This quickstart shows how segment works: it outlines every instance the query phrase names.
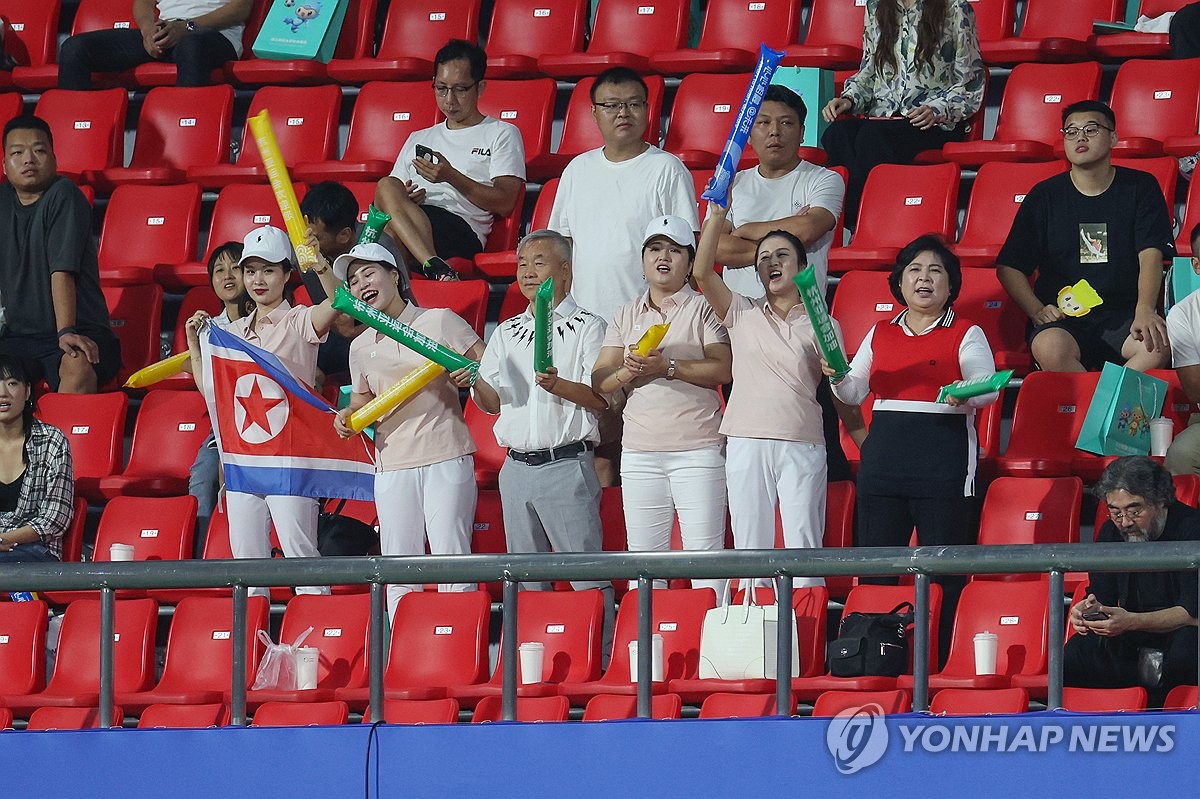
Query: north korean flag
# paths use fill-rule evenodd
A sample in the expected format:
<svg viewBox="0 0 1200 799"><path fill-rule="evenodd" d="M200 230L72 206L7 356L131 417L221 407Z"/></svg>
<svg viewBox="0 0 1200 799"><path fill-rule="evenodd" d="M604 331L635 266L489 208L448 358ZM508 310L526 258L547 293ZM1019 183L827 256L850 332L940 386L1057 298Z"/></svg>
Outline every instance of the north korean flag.
<svg viewBox="0 0 1200 799"><path fill-rule="evenodd" d="M237 336L210 324L201 336L205 396L222 461L227 489L244 493L372 500L375 469L373 447L364 435L342 440L333 428L331 415L336 412L326 401L290 374L276 355L256 347Z"/></svg>

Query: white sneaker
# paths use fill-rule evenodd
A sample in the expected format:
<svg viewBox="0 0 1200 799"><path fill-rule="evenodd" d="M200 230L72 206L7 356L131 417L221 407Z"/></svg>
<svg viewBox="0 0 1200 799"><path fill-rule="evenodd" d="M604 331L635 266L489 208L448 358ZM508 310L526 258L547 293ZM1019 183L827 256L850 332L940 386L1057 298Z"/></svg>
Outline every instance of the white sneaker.
<svg viewBox="0 0 1200 799"><path fill-rule="evenodd" d="M1190 179L1200 158L1200 152L1192 155L1178 158L1179 170L1181 174L1184 178Z"/></svg>

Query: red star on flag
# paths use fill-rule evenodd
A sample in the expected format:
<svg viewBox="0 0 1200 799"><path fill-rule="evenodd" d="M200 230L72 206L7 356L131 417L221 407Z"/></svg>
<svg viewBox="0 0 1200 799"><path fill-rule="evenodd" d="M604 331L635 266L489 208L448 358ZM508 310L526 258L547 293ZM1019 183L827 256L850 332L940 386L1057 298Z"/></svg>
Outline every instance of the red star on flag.
<svg viewBox="0 0 1200 799"><path fill-rule="evenodd" d="M268 414L271 409L285 401L283 398L268 398L263 395L257 375L253 382L253 386L249 395L235 397L245 411L245 418L240 432L245 433L253 425L257 425L269 435L272 433L269 423Z"/></svg>

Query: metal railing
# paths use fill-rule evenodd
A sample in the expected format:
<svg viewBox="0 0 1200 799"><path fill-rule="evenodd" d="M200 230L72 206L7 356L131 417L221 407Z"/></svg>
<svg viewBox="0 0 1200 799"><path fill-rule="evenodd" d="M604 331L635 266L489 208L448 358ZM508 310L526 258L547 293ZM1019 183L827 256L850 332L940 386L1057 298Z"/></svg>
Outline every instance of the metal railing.
<svg viewBox="0 0 1200 799"><path fill-rule="evenodd" d="M744 550L710 552L531 554L151 562L40 563L0 565L0 591L101 590L99 705L101 726L111 726L113 701L113 631L116 589L233 588L231 723L246 724L247 586L370 584L369 696L374 719L384 720L383 699L385 584L394 583L503 582L502 718L515 719L518 662L516 624L521 582L627 580L638 581L638 652L651 652L653 579L774 578L779 618L790 618L793 577L915 575L914 711L928 708L929 578L941 575L1048 573L1048 707L1061 707L1064 616L1063 576L1065 572L1162 571L1200 570L1200 542L1045 545ZM777 624L777 712L785 716L790 710L790 659L794 625ZM652 658L638 658L637 715L650 717L652 686Z"/></svg>

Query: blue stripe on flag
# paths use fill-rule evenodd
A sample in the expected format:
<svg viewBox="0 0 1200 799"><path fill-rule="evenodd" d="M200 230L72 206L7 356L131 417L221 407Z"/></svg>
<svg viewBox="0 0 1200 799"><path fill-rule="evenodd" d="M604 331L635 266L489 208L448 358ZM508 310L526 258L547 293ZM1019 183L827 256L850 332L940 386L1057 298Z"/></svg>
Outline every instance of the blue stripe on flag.
<svg viewBox="0 0 1200 799"><path fill-rule="evenodd" d="M268 467L252 467L229 464L224 467L225 483L228 490L251 494L300 496L316 498L334 497L370 501L374 501L374 474L366 472L352 472L332 470Z"/></svg>

